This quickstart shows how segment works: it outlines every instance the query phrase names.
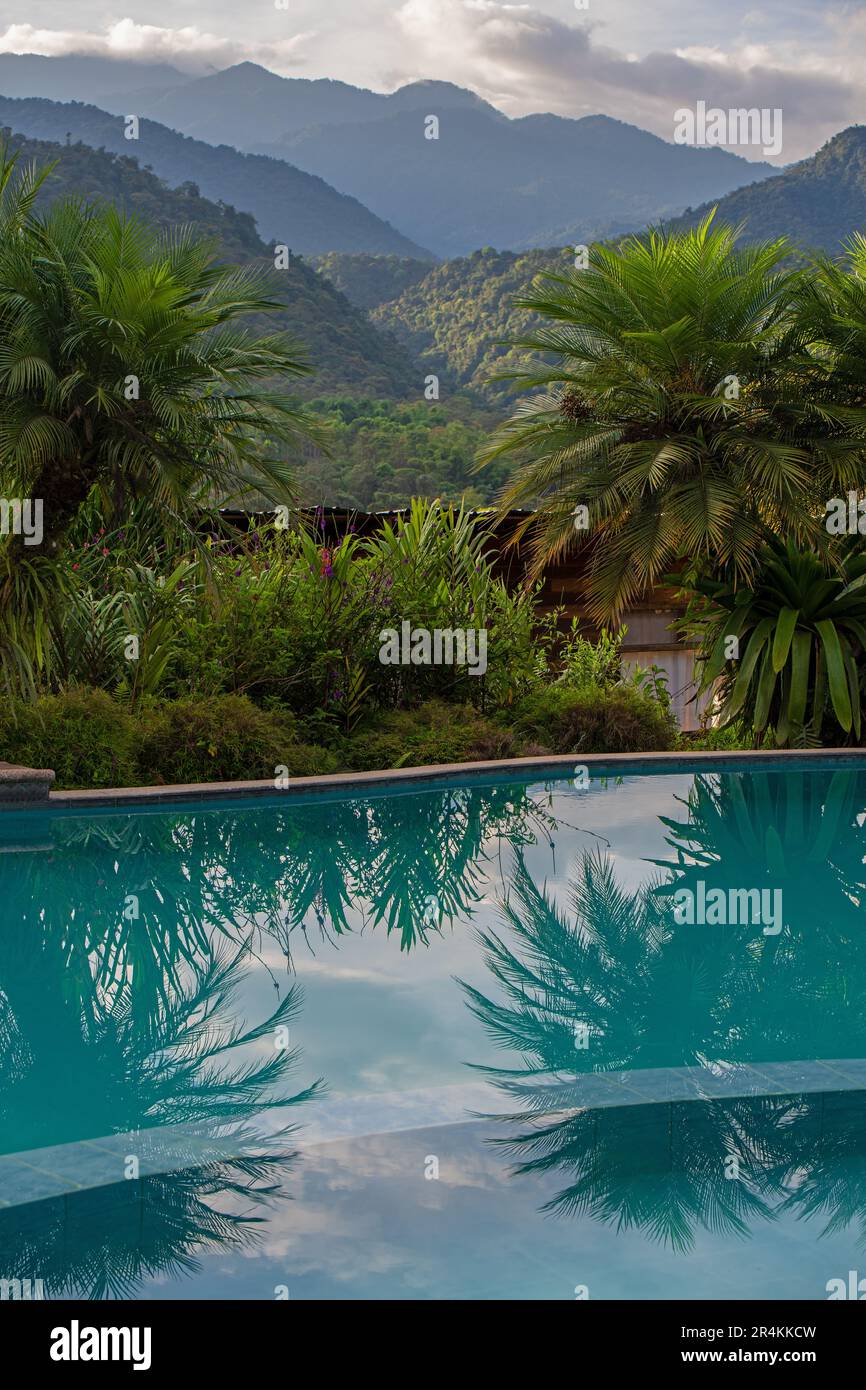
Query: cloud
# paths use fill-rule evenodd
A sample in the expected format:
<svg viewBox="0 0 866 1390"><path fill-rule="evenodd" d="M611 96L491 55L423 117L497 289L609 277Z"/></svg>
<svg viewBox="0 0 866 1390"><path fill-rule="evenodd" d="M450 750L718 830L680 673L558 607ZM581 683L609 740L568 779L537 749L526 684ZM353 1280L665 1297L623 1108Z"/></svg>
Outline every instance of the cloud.
<svg viewBox="0 0 866 1390"><path fill-rule="evenodd" d="M172 28L169 0L149 0L147 24L128 17L99 29L96 5L84 0L76 8L82 28L63 30L27 23L11 24L0 38L0 52L76 53L170 63L197 74L248 60L284 74L332 77L382 90L423 78L439 78L471 88L513 117L544 110L571 117L603 112L673 139L676 110L703 102L726 110L739 107L781 108L785 125L781 163L809 154L834 133L860 119L866 103L866 3L816 7L803 0L768 0L759 8L731 0L723 23L714 0L691 0L689 19L683 21L681 0L657 0L650 26L641 0L613 0L563 18L541 7L555 0L521 3L499 0L329 0L328 8L309 0L294 0L288 12L271 11L252 40L242 13L218 0L208 9L214 32L194 26ZM46 0L39 15L57 12L57 0ZM760 159L758 148L743 148L740 152ZM295 22L300 32L286 34L284 24Z"/></svg>
<svg viewBox="0 0 866 1390"><path fill-rule="evenodd" d="M513 116L531 110L550 110L567 116L601 112L641 125L668 139L672 138L675 110L702 101L725 109L754 106L783 109L786 131L783 161L811 152L819 141L856 119L865 94L859 58L852 54L842 71L836 55L805 56L789 44L782 51L759 44L741 44L725 50L717 46L651 52L636 58L597 41L597 30L585 22L567 23L527 4L501 4L494 0L406 0L394 17L406 42L406 53L422 55L435 74L470 86ZM760 158L760 151L744 148L742 152Z"/></svg>
<svg viewBox="0 0 866 1390"><path fill-rule="evenodd" d="M35 54L58 56L73 54L146 62L167 62L185 71L202 72L214 68L225 68L244 60L253 61L278 71L297 66L302 59L298 52L314 35L314 31L304 31L286 38L265 42L240 41L204 31L193 25L177 29L137 23L129 17L111 24L103 33L90 30L59 30L36 27L30 24L11 24L0 37L0 53Z"/></svg>

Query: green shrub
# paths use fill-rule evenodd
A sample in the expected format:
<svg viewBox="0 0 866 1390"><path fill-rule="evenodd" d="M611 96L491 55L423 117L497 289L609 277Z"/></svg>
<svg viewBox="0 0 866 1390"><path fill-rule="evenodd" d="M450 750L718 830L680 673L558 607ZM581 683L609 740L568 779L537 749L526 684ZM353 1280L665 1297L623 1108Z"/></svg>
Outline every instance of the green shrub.
<svg viewBox="0 0 866 1390"><path fill-rule="evenodd" d="M354 737L343 741L340 751L344 765L353 770L373 770L502 758L516 755L514 738L510 731L480 714L471 705L455 705L431 699L414 710L392 711L381 715L373 726L359 730Z"/></svg>
<svg viewBox="0 0 866 1390"><path fill-rule="evenodd" d="M135 759L136 733L135 722L126 709L100 690L74 689L55 695L42 696L33 704L17 703L14 707L7 701L0 704L0 758L27 766L55 769L57 788L89 787L98 788L129 785L135 782Z"/></svg>
<svg viewBox="0 0 866 1390"><path fill-rule="evenodd" d="M755 739L741 723L719 728L708 728L692 733L681 733L677 745L684 751L709 751L752 750L755 745Z"/></svg>
<svg viewBox="0 0 866 1390"><path fill-rule="evenodd" d="M613 689L622 679L622 645L628 629L623 626L614 633L603 627L595 643L580 634L580 619L572 618L570 632L564 640L557 655L557 661L561 669L558 683L579 689L595 687L605 690Z"/></svg>
<svg viewBox="0 0 866 1390"><path fill-rule="evenodd" d="M531 739L557 753L610 753L670 750L674 748L677 736L676 722L670 713L648 694L630 685L622 685L609 690L591 687L575 690L563 685L556 685L536 692L522 700L507 717L514 735L520 740Z"/></svg>
<svg viewBox="0 0 866 1390"><path fill-rule="evenodd" d="M298 742L296 721L289 712L259 709L243 696L223 695L200 700L188 699L152 705L143 711L138 752L138 776L143 783L182 783L275 777L275 768L286 765L291 776L333 771L337 763L328 752Z"/></svg>

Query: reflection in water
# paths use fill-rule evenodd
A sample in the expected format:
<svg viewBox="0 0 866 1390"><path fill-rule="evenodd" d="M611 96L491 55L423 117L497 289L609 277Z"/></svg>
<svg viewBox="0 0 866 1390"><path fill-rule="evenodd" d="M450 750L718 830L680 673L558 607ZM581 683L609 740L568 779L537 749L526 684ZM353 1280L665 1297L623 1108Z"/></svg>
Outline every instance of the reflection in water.
<svg viewBox="0 0 866 1390"><path fill-rule="evenodd" d="M298 1187L305 1166L289 1123L323 1087L296 1089L299 1052L274 1040L294 1026L303 1000L292 975L298 948L369 951L373 930L413 957L466 947L469 934L442 931L480 918L478 975L462 983L468 1008L503 1054L502 1065L480 1069L507 1100L495 1142L543 1192L543 1210L589 1221L686 1253L701 1231L745 1238L795 1215L820 1231L866 1231L866 1093L815 1094L806 1081L785 1093L598 1107L579 1097L592 1076L673 1076L682 1070L866 1057L866 933L864 929L866 784L860 773L716 773L695 778L679 815L661 817L668 853L661 857L649 832L642 880L627 887L617 851L617 820L630 788L593 789L595 851L556 810L579 801L512 784L318 802L52 819L35 843L1 857L5 919L0 938L0 1183L5 1156L116 1135L120 1170L127 1136L181 1135L164 1167L124 1181L121 1172L85 1190L0 1208L0 1278L42 1278L50 1295L134 1296L146 1279L183 1278L210 1252L256 1249L271 1203ZM775 938L752 926L680 926L674 921L671 893L703 880L709 888L782 888L784 927ZM382 1059L413 1062L422 1045L403 1023L394 1036L375 1035ZM538 872L542 845L571 859L568 891ZM241 982L265 980L277 1006L240 1004ZM497 877L502 886L499 926L491 925L483 903ZM340 1008L348 993L320 1023L345 1043ZM430 1027L448 1029L453 989ZM365 1209L361 1177L353 1205Z"/></svg>
<svg viewBox="0 0 866 1390"><path fill-rule="evenodd" d="M824 1230L866 1226L866 1095L862 1093L774 1095L580 1109L580 1076L702 1066L712 1067L866 1057L866 931L862 779L845 771L822 777L725 774L695 778L684 823L665 819L675 859L654 861L665 872L630 893L618 884L611 859L599 851L582 854L566 911L533 879L519 855L501 910L502 931L479 931L478 938L497 989L492 993L463 984L469 1006L497 1046L520 1057L519 1066L480 1068L520 1110L497 1118L522 1130L496 1142L519 1159L517 1175L563 1172L568 1182L543 1208L560 1214L587 1215L621 1229L636 1228L678 1250L690 1248L697 1228L745 1234L779 1210L824 1219ZM753 926L679 925L673 916L673 891L701 880L710 888L782 888L785 930L776 938Z"/></svg>
<svg viewBox="0 0 866 1390"><path fill-rule="evenodd" d="M130 1135L113 1164L120 1179L129 1148L153 1150L169 1170L30 1201L0 1209L0 1279L41 1279L49 1295L132 1296L144 1278L188 1272L204 1252L254 1241L260 1208L286 1193L286 1178L295 1161L287 1123L261 1134L257 1121L319 1095L320 1082L292 1094L286 1086L299 1053L274 1041L287 1034L301 1004L300 986L271 978L280 1002L260 1023L240 1019L235 994L247 970L267 967L261 944L271 938L288 958L291 933L315 928L332 940L350 929L349 911L399 934L403 949L426 941L443 920L469 916L482 889L486 843L528 844L538 827L556 824L522 789L448 790L430 796L343 801L261 815L238 812L55 819L50 847L14 844L16 873L6 888L7 926L0 936L0 1153L14 1155L111 1135Z"/></svg>
<svg viewBox="0 0 866 1390"><path fill-rule="evenodd" d="M53 819L54 853L16 854L16 873L9 887L9 910L24 923L46 925L69 936L70 961L89 953L91 940L112 940L100 964L107 985L131 965L158 991L163 974L172 986L182 965L208 949L214 932L223 932L236 943L254 930L271 936L288 952L292 931L336 940L357 921L398 934L404 950L426 942L441 922L469 918L483 887L484 867L491 855L549 838L557 826L541 795L512 784L481 788L450 788L261 808L247 802L221 810Z"/></svg>
<svg viewBox="0 0 866 1390"><path fill-rule="evenodd" d="M193 1168L126 1181L0 1210L0 1266L5 1280L43 1280L45 1297L134 1298L147 1277L177 1277L195 1272L206 1254L255 1246L268 1207L280 1194L296 1157L290 1153L237 1157Z"/></svg>
<svg viewBox="0 0 866 1390"><path fill-rule="evenodd" d="M205 941L185 953L183 971L167 927L133 943L124 926L99 930L96 915L78 912L65 924L11 919L0 936L0 1152L26 1157L9 1171L39 1183L52 1180L50 1146L74 1143L73 1158L102 1158L101 1180L87 1191L19 1203L0 1210L0 1278L42 1280L47 1296L131 1297L147 1275L174 1275L195 1268L195 1252L249 1244L262 1217L255 1214L280 1192L294 1158L289 1120L278 1121L265 1138L257 1127L265 1114L285 1114L320 1093L320 1082L291 1094L287 1082L299 1059L296 1049L275 1045L297 1016L303 997L294 984L265 1019L248 1026L234 1013L234 995L248 966L249 942L231 950ZM85 1149L74 1141L124 1134L126 1142L113 1153L104 1144ZM145 1153L151 1166L173 1168L138 1177L128 1165Z"/></svg>

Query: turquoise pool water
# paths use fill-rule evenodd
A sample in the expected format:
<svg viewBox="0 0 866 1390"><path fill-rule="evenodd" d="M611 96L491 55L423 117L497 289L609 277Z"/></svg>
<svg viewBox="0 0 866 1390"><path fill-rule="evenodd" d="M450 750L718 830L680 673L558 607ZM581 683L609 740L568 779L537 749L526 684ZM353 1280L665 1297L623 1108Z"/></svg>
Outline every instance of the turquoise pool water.
<svg viewBox="0 0 866 1390"><path fill-rule="evenodd" d="M834 1280L866 1279L866 772L829 763L788 770L667 771L611 777L389 787L361 796L164 806L155 810L3 814L0 823L0 1281L28 1281L47 1296L194 1298L826 1298Z"/></svg>

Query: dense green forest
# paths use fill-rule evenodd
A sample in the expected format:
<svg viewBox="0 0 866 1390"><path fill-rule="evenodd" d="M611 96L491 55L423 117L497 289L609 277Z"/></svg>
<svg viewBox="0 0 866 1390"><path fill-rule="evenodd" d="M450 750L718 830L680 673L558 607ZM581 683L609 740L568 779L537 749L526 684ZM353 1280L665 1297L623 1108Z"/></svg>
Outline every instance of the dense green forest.
<svg viewBox="0 0 866 1390"><path fill-rule="evenodd" d="M314 399L310 405L327 420L332 430L332 456L327 459L310 447L296 470L301 500L308 505L323 503L369 511L404 505L411 495L430 496L474 506L492 501L509 468L503 463L474 473L474 458L498 416L459 399L445 406L430 402L400 403L378 399L329 398Z"/></svg>
<svg viewBox="0 0 866 1390"><path fill-rule="evenodd" d="M853 232L866 228L866 126L854 126L835 136L815 155L791 166L777 176L732 192L713 203L687 212L672 222L672 227L681 228L697 224L714 205L718 208L717 220L741 227L746 240L761 240L786 235L801 248L837 253Z"/></svg>
<svg viewBox="0 0 866 1390"><path fill-rule="evenodd" d="M423 371L394 339L378 330L328 279L316 274L300 257L293 257L290 268L273 275L273 292L286 303L284 312L267 316L267 329L282 329L301 342L315 374L292 387L305 396L347 392L403 399L423 393ZM219 244L220 254L230 261L274 260L259 236L253 216L204 197L192 182L173 189L131 156L91 148L77 141L66 145L30 139L6 129L5 144L41 167L57 161L40 197L46 204L62 196L79 195L92 202L109 202L166 229L188 224Z"/></svg>
<svg viewBox="0 0 866 1390"><path fill-rule="evenodd" d="M536 273L556 266L567 272L574 266L574 248L557 248L520 253L500 252L488 247L469 255L435 266L424 278L372 311L371 317L378 327L393 332L429 372L437 372L447 381L482 394L489 401L503 402L512 393L509 384L492 380L495 374L526 361L521 350L509 347L506 341L524 333L531 319L527 312L514 306L515 298L527 292Z"/></svg>
<svg viewBox="0 0 866 1390"><path fill-rule="evenodd" d="M431 261L393 255L379 256L362 253L333 252L323 256L309 258L309 263L332 282L355 306L369 312L387 301L395 298L427 276L431 269Z"/></svg>

